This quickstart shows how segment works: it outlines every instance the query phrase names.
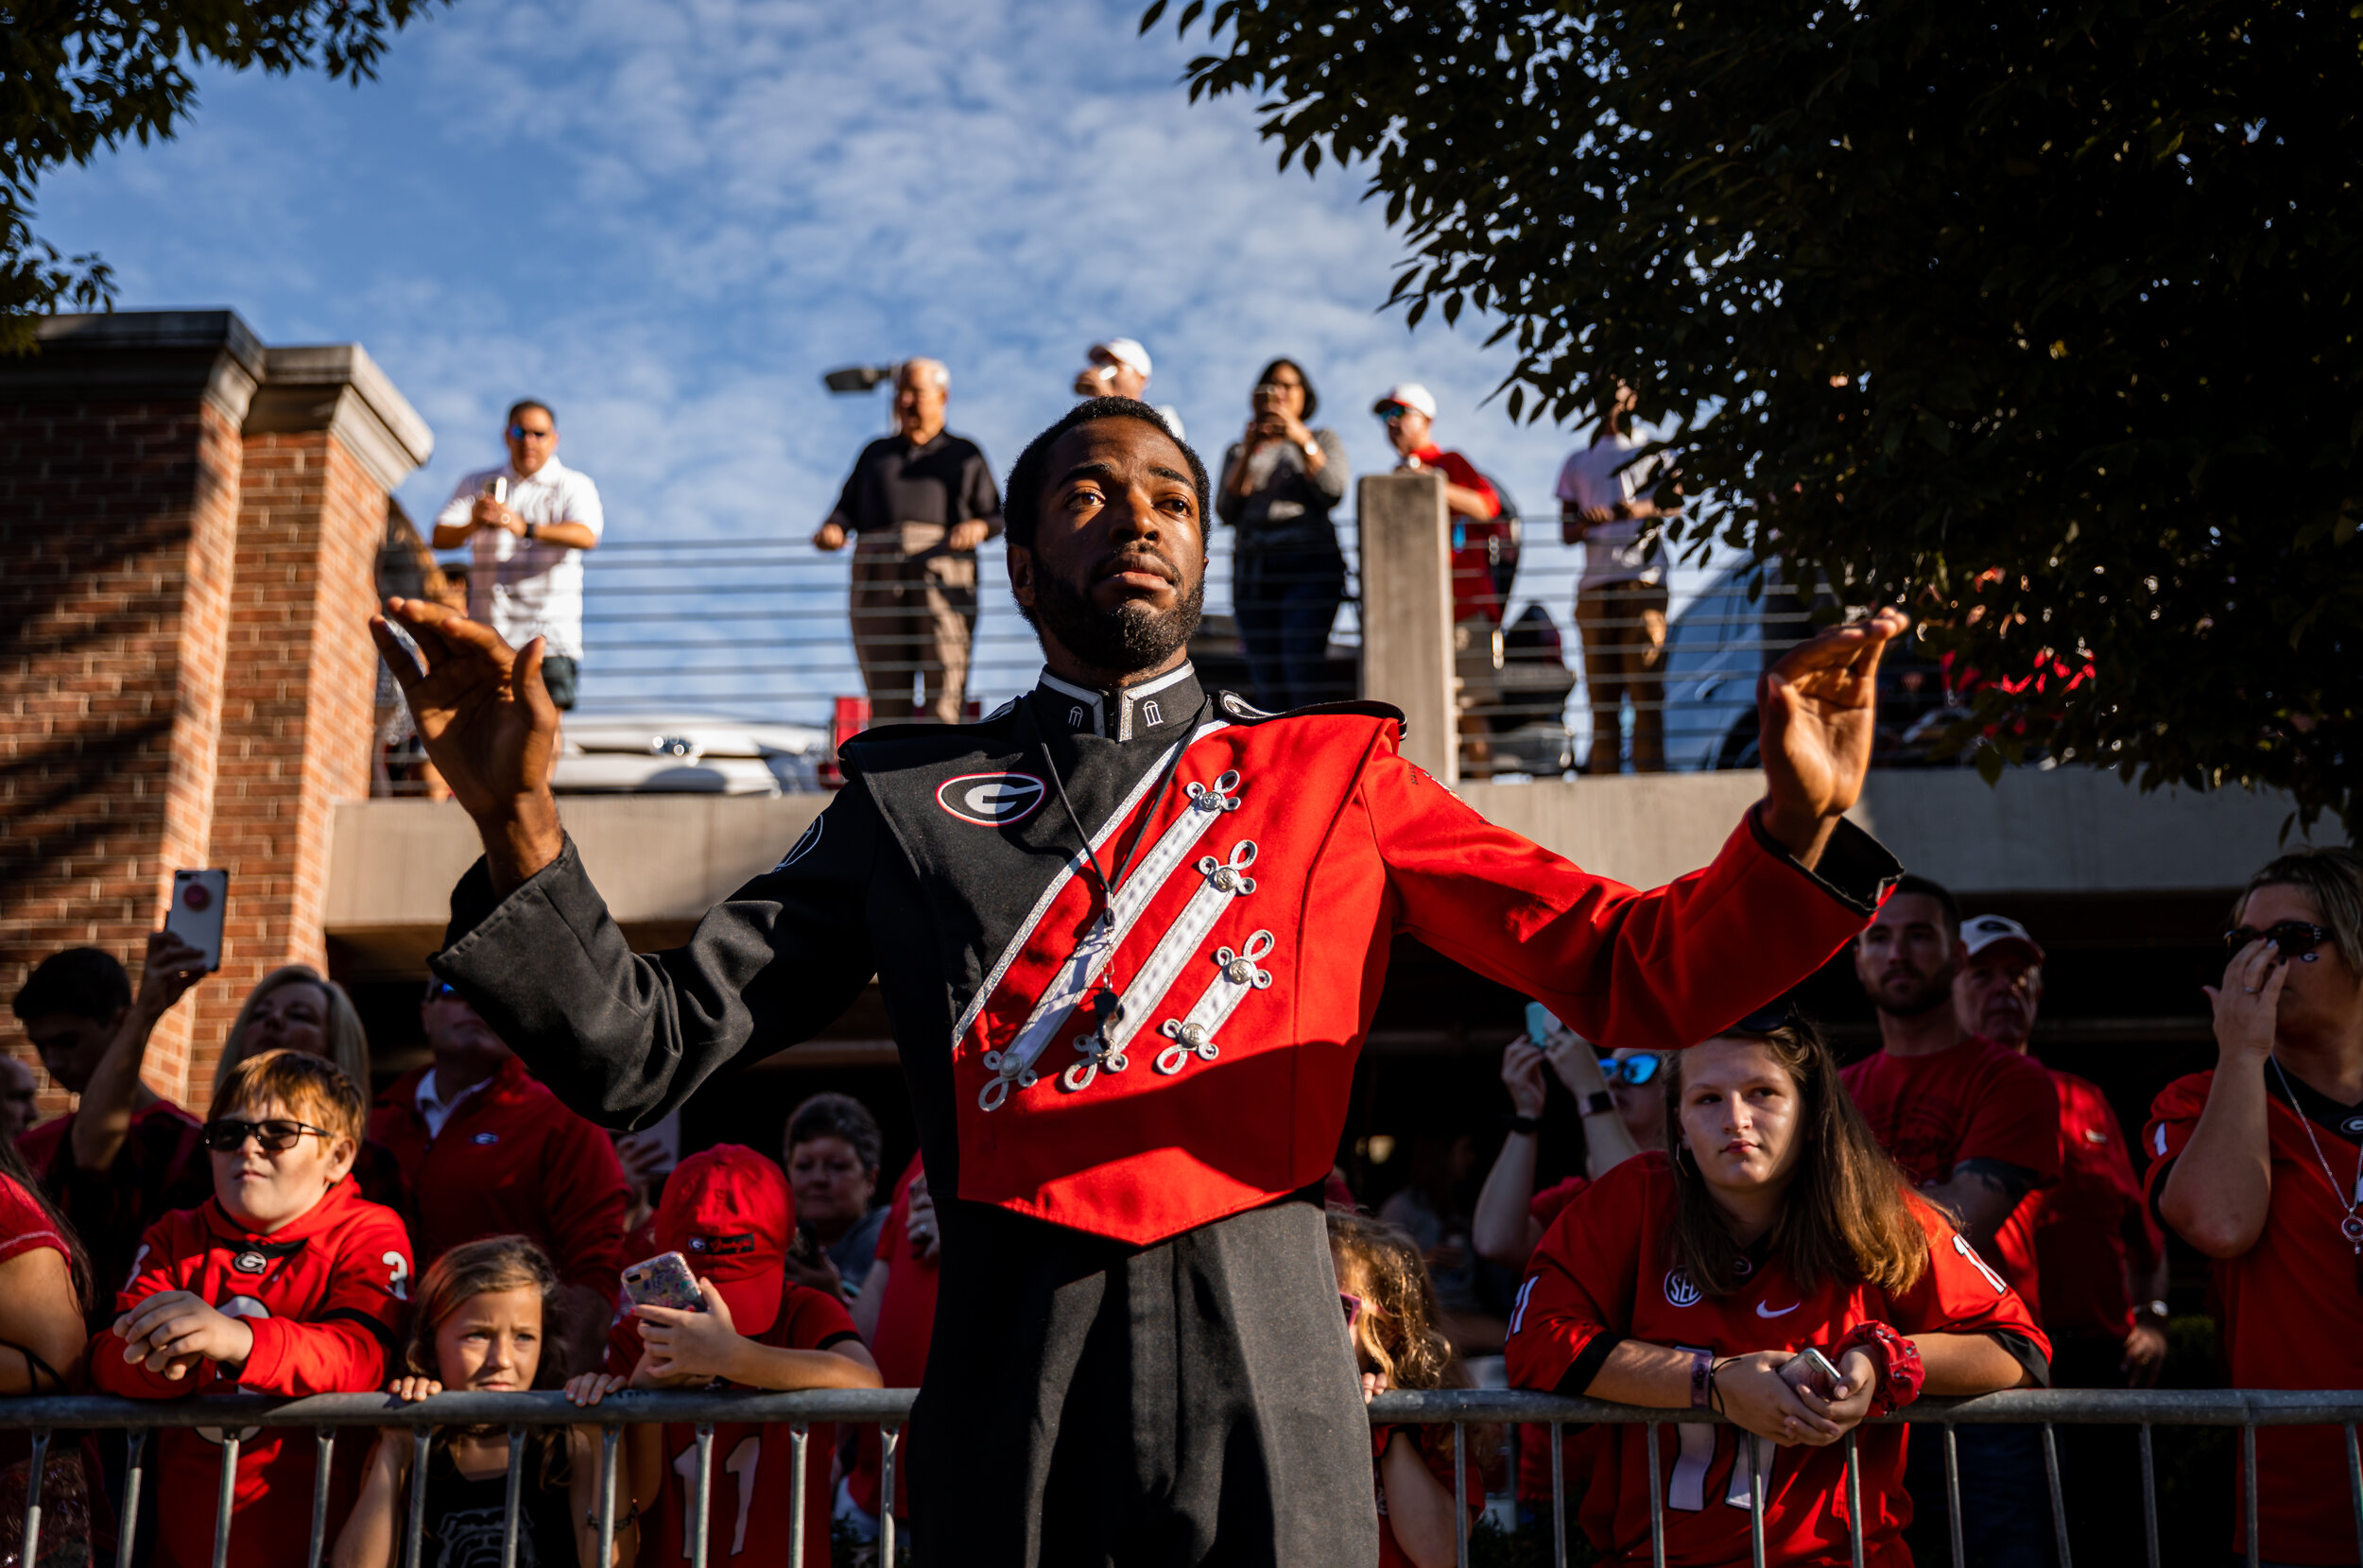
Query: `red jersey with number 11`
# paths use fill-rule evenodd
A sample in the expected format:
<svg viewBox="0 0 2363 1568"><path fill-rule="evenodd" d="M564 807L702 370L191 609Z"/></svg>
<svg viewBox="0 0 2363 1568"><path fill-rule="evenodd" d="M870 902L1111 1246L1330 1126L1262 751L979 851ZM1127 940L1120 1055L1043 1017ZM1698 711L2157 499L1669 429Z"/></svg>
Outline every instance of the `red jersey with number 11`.
<svg viewBox="0 0 2363 1568"><path fill-rule="evenodd" d="M1651 1151L1622 1163L1595 1182L1546 1232L1515 1302L1505 1351L1512 1386L1574 1393L1621 1339L1708 1350L1717 1355L1832 1347L1861 1322L1882 1321L1904 1334L1996 1332L2020 1358L2047 1368L2049 1344L2018 1297L1929 1204L1911 1200L1928 1241L1928 1268L1911 1289L1894 1295L1860 1283L1831 1281L1802 1290L1777 1258L1757 1265L1728 1299L1706 1298L1669 1254L1676 1208L1673 1179L1664 1154ZM1673 1568L1745 1562L1750 1557L1751 1470L1736 1427L1682 1422L1655 1429L1664 1492L1665 1562ZM1757 1439L1765 1488L1766 1561L1786 1564L1846 1564L1850 1559L1842 1445L1777 1447ZM1595 1425L1578 1440L1590 1461L1578 1516L1588 1537L1610 1561L1649 1561L1648 1442L1653 1429L1636 1425ZM1912 1507L1903 1489L1906 1429L1895 1424L1859 1427L1866 1565L1909 1568L1902 1536Z"/></svg>

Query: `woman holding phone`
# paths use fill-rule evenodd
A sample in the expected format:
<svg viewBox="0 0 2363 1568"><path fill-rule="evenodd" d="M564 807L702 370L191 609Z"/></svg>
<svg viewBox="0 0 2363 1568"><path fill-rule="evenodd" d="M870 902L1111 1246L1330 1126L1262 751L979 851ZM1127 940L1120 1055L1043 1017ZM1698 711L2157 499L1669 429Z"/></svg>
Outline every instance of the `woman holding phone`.
<svg viewBox="0 0 2363 1568"><path fill-rule="evenodd" d="M1722 1412L1734 1424L1595 1425L1576 1441L1589 1462L1580 1523L1606 1561L1649 1560L1649 1440L1659 1440L1667 1564L1722 1563L1748 1559L1751 1490L1763 1484L1767 1563L1845 1564L1850 1559L1842 1439L1871 1414L1899 1408L1920 1394L1972 1395L2046 1382L2049 1345L2026 1306L1879 1148L1841 1084L1827 1042L1803 1020L1758 1014L1716 1039L1672 1055L1664 1068L1673 1155L1647 1152L1610 1170L1560 1216L1538 1248L1514 1308L1506 1353L1512 1385L1653 1407ZM1859 1433L1865 1564L1906 1568L1910 1502L1903 1488L1906 1428L1881 1424Z"/></svg>
<svg viewBox="0 0 2363 1568"><path fill-rule="evenodd" d="M1308 426L1319 406L1318 395L1300 365L1285 356L1265 366L1250 395L1251 414L1242 437L1225 455L1214 510L1235 530L1233 603L1256 703L1280 712L1351 696L1328 687L1326 668L1329 634L1344 594L1344 560L1331 514L1345 493L1349 472L1345 449L1334 430Z"/></svg>

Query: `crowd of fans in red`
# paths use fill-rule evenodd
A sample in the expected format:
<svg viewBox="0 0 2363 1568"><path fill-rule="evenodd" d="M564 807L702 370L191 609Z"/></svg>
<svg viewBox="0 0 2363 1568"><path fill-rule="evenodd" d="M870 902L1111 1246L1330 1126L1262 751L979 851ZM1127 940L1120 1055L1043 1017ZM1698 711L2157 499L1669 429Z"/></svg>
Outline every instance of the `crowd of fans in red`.
<svg viewBox="0 0 2363 1568"><path fill-rule="evenodd" d="M1902 1425L1857 1426L1923 1394L2153 1383L2165 1354L2164 1222L2214 1261L2212 1300L2230 1383L2242 1387L2363 1387L2363 855L2333 849L2276 859L2239 898L2215 1007L2218 1067L2168 1084L2133 1147L2098 1088L2029 1056L2045 954L2014 921L1961 915L1943 887L1906 877L1854 946L1882 1048L1844 1068L1810 1021L1776 1008L1678 1054L1607 1051L1549 1026L1505 1053L1509 1130L1470 1217L1468 1249L1523 1281L1493 1333L1512 1385L1730 1419L1566 1429L1558 1459L1578 1524L1603 1560L1648 1560L1654 1484L1671 1565L1743 1560L1759 1487L1770 1563L1844 1563L1850 1552L1842 1438L1855 1433L1867 1563L1943 1559L1945 1483ZM233 1025L204 1122L146 1088L139 1068L155 1025L202 974L173 937L157 935L137 990L109 955L68 949L33 971L13 1009L74 1111L27 1128L28 1094L0 1097L0 1395L90 1390L163 1400L202 1393L561 1388L587 1410L624 1387L915 1387L925 1365L935 1304L936 1208L916 1157L877 1205L883 1146L875 1120L844 1095L815 1095L790 1117L781 1161L729 1144L674 1162L653 1140L608 1135L563 1108L449 988L432 984L421 1007L433 1059L367 1103L368 1042L342 990L301 966L266 977ZM1337 1179L1329 1227L1342 1314L1369 1393L1465 1383L1472 1334L1431 1271L1467 1262L1409 1194L1372 1218ZM2268 1562L2354 1562L2343 1442L2330 1428L2260 1431L2253 1527ZM2053 1525L2036 1430L1961 1428L1960 1512L1972 1561L2049 1562ZM788 1433L752 1422L714 1429L708 1560L784 1561L790 1517ZM1376 1425L1371 1439L1385 1564L1454 1560L1453 1428ZM425 1561L498 1560L511 1455L504 1433L451 1428L427 1450ZM235 1464L233 1561L302 1562L317 1480L313 1443L269 1428L243 1435ZM591 1418L534 1436L523 1465L521 1562L593 1562L598 1436ZM391 1429L376 1444L339 1444L328 1483L335 1562L374 1568L405 1559L411 1439ZM648 1423L628 1429L615 1561L688 1562L695 1431ZM136 1560L210 1563L222 1433L164 1432ZM829 1562L832 1530L871 1541L887 1508L877 1429L813 1432L803 1560ZM56 1540L111 1552L121 1435L52 1445L42 1482ZM1537 1191L1538 1129L1554 1079L1581 1110L1587 1173ZM2137 1496L2130 1432L2096 1428L2069 1442L2071 1487ZM688 1260L699 1300L667 1307L618 1293L626 1266L672 1251ZM1528 1510L1549 1507L1554 1456L1540 1426L1520 1435L1515 1491ZM0 1529L26 1483L23 1444L0 1480ZM1468 1456L1474 1500L1496 1450L1481 1439Z"/></svg>

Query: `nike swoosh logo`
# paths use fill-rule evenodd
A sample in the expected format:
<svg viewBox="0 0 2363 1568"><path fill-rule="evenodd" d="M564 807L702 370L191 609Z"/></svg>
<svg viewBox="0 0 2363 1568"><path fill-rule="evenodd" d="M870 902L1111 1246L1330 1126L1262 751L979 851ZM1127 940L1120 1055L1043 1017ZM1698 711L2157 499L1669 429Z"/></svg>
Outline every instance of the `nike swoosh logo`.
<svg viewBox="0 0 2363 1568"><path fill-rule="evenodd" d="M1765 1302L1757 1302L1755 1309L1756 1313L1760 1318L1770 1318L1785 1316L1796 1310L1802 1304L1801 1301L1787 1308L1773 1310L1768 1309Z"/></svg>

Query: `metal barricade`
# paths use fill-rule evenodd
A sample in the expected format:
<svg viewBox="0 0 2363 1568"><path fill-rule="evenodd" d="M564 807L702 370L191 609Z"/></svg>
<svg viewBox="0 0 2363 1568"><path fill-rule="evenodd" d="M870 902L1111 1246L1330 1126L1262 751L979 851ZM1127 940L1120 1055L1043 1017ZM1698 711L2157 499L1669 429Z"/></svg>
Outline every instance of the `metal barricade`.
<svg viewBox="0 0 2363 1568"><path fill-rule="evenodd" d="M317 1465L307 1561L316 1568L326 1559L330 1467L339 1431L409 1426L413 1436L405 1568L419 1568L430 1435L436 1426L507 1427L509 1451L503 1563L516 1561L526 1430L541 1425L601 1427L598 1533L602 1561L612 1559L617 1519L618 1452L623 1426L674 1422L694 1427L697 1459L689 1476L690 1561L705 1568L714 1426L723 1422L785 1424L791 1435L789 1568L807 1568L803 1549L809 1430L816 1425L878 1422L882 1438L881 1563L895 1562L894 1489L900 1433L909 1418L915 1389L838 1389L794 1392L624 1391L586 1409L555 1393L447 1393L405 1405L383 1394L342 1394L286 1400L244 1396L153 1402L97 1396L0 1399L0 1428L31 1434L22 1561L38 1560L43 1462L57 1432L116 1428L128 1432L129 1458L120 1513L117 1568L129 1566L149 1436L155 1429L216 1427L223 1432L213 1553L216 1568L228 1563L240 1430L250 1428L314 1429ZM2132 1425L2139 1433L2147 1563L2157 1568L2161 1559L2151 1429L2158 1425L2239 1428L2248 1519L2255 1519L2255 1431L2262 1426L2342 1426L2359 1551L2363 1549L2363 1390L2020 1390L1964 1400L1926 1399L1877 1422L1940 1427L1954 1562L1963 1561L1955 1427L1975 1424L2040 1424L2061 1568L2071 1568L2055 1426ZM1373 1422L1453 1425L1457 1564L1468 1568L1470 1542L1467 1428L1477 1424L1540 1423L1550 1432L1554 1564L1567 1563L1567 1508L1561 1429L1579 1424L1731 1424L1719 1413L1647 1408L1517 1390L1450 1390L1382 1394L1369 1408ZM1760 1568L1766 1562L1759 1445L1743 1444L1751 1468L1751 1559ZM1857 1568L1865 1557L1854 1437L1845 1439L1851 1551ZM1653 1563L1664 1564L1664 1495L1657 1443L1648 1444ZM2260 1561L2256 1530L2246 1538L2250 1568Z"/></svg>

